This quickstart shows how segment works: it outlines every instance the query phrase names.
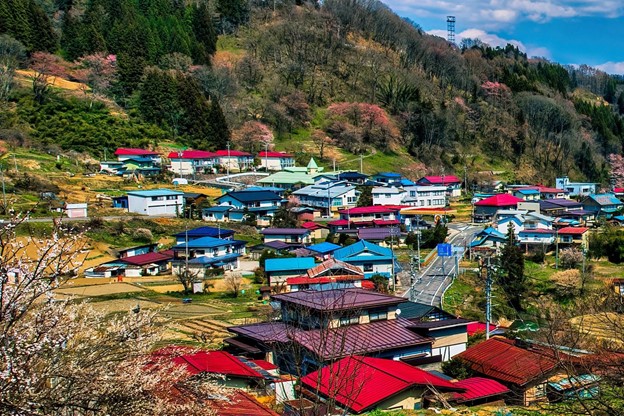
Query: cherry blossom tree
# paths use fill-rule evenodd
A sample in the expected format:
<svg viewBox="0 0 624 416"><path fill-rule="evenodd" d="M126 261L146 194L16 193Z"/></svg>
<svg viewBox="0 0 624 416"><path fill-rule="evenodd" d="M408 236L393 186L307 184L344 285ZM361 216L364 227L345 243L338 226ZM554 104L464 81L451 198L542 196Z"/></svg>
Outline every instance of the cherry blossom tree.
<svg viewBox="0 0 624 416"><path fill-rule="evenodd" d="M274 136L269 127L262 123L257 121L247 121L239 128L232 132L232 138L237 147L241 148L250 153L254 154L261 150L264 150L267 145L270 150L273 146Z"/></svg>
<svg viewBox="0 0 624 416"><path fill-rule="evenodd" d="M611 176L614 181L614 186L619 187L624 186L624 156L617 154L610 154L608 157L608 161L610 166L611 172Z"/></svg>
<svg viewBox="0 0 624 416"><path fill-rule="evenodd" d="M52 54L44 52L33 52L31 59L31 68L33 72L31 76L34 96L37 102L42 104L50 93L50 89L57 77L65 76L67 72L65 67L62 63L61 58Z"/></svg>
<svg viewBox="0 0 624 416"><path fill-rule="evenodd" d="M357 131L363 143L386 149L399 138L400 134L397 127L386 111L377 105L366 103L355 103L344 102L332 104L327 108L331 119L335 120L335 123L346 122L352 125ZM342 142L341 137L335 137L338 141ZM337 130L330 125L330 130Z"/></svg>
<svg viewBox="0 0 624 416"><path fill-rule="evenodd" d="M91 95L90 106L91 107L95 98L104 95L114 80L116 75L116 56L99 52L94 54L82 57L76 62L77 68L74 72L74 77L90 88ZM90 89L86 87L82 89L86 96Z"/></svg>
<svg viewBox="0 0 624 416"><path fill-rule="evenodd" d="M59 221L55 222L51 234L45 239L16 239L15 230L24 220L16 218L0 229L0 415L110 415L211 414L202 399L221 392L214 382L191 379L182 367L176 367L168 356L164 360L151 354L155 342L161 340L162 326L160 315L153 311L143 311L138 308L123 314L108 316L92 307L89 303L60 298L54 291L77 271L85 236L73 233Z"/></svg>

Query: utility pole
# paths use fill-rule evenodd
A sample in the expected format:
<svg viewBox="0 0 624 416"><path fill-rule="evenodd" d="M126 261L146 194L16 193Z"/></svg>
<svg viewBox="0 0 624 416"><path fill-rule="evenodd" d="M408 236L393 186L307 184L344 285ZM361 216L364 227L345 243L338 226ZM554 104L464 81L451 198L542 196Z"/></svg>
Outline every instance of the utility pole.
<svg viewBox="0 0 624 416"><path fill-rule="evenodd" d="M486 339L489 339L490 335L491 309L491 295L492 285L491 272L490 257L485 258L487 259L482 259L480 269L483 276L483 271L485 271L485 280L486 286L485 290L486 298Z"/></svg>
<svg viewBox="0 0 624 416"><path fill-rule="evenodd" d="M363 157L361 153L360 156L360 173L363 174Z"/></svg>
<svg viewBox="0 0 624 416"><path fill-rule="evenodd" d="M421 236L420 223L420 216L416 216L417 225L416 229L417 243L417 258L418 264L417 264L419 273L421 270L421 262L420 241Z"/></svg>
<svg viewBox="0 0 624 416"><path fill-rule="evenodd" d="M269 145L268 141L266 142L265 143L265 166L266 172L269 172L268 157L268 145Z"/></svg>
<svg viewBox="0 0 624 416"><path fill-rule="evenodd" d="M464 169L464 186L465 194L468 195L467 177L467 167L465 164Z"/></svg>
<svg viewBox="0 0 624 416"><path fill-rule="evenodd" d="M559 242L558 233L558 229L556 229L556 239L555 244L556 242L555 260L555 268L558 269L559 261Z"/></svg>
<svg viewBox="0 0 624 416"><path fill-rule="evenodd" d="M227 175L225 176L229 177L230 167L230 143L228 140L227 145L227 153L228 155L226 169Z"/></svg>

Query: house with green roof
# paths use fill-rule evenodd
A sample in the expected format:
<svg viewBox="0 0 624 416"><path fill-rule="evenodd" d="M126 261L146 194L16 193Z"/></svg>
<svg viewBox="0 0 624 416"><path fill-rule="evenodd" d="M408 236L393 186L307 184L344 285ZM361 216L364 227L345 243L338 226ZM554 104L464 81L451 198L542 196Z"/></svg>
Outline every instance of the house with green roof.
<svg viewBox="0 0 624 416"><path fill-rule="evenodd" d="M301 188L315 183L316 177L322 174L324 168L318 166L314 159L312 157L306 167L287 167L283 170L261 179L257 182L259 185L276 187L289 190Z"/></svg>

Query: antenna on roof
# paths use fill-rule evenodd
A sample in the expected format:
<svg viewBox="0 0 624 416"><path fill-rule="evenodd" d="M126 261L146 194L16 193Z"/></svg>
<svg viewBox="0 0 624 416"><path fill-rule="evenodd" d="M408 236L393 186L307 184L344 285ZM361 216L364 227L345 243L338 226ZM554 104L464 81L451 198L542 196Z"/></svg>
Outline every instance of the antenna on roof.
<svg viewBox="0 0 624 416"><path fill-rule="evenodd" d="M454 44L455 42L455 24L456 20L455 16L447 16L447 41Z"/></svg>

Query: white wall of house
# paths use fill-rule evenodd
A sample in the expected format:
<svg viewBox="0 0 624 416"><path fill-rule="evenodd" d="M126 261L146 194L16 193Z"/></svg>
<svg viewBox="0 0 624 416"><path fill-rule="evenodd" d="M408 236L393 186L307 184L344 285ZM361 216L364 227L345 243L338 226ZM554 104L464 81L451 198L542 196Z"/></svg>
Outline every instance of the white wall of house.
<svg viewBox="0 0 624 416"><path fill-rule="evenodd" d="M446 205L446 186L411 186L409 187L405 187L406 195L404 196L402 204L415 207L430 208L444 208Z"/></svg>
<svg viewBox="0 0 624 416"><path fill-rule="evenodd" d="M175 216L184 210L183 209L184 203L182 194L178 195L142 196L128 194L128 211L136 213L151 216Z"/></svg>
<svg viewBox="0 0 624 416"><path fill-rule="evenodd" d="M372 192L373 205L401 205L402 201L406 194L406 191L395 187L373 187Z"/></svg>
<svg viewBox="0 0 624 416"><path fill-rule="evenodd" d="M287 167L293 167L295 164L293 158L289 158L287 157L283 158L273 157L260 157L260 167L264 168L268 170L275 171L282 170Z"/></svg>
<svg viewBox="0 0 624 416"><path fill-rule="evenodd" d="M174 173L178 175L189 175L193 173L193 165L191 159L171 159L171 165L170 170Z"/></svg>

